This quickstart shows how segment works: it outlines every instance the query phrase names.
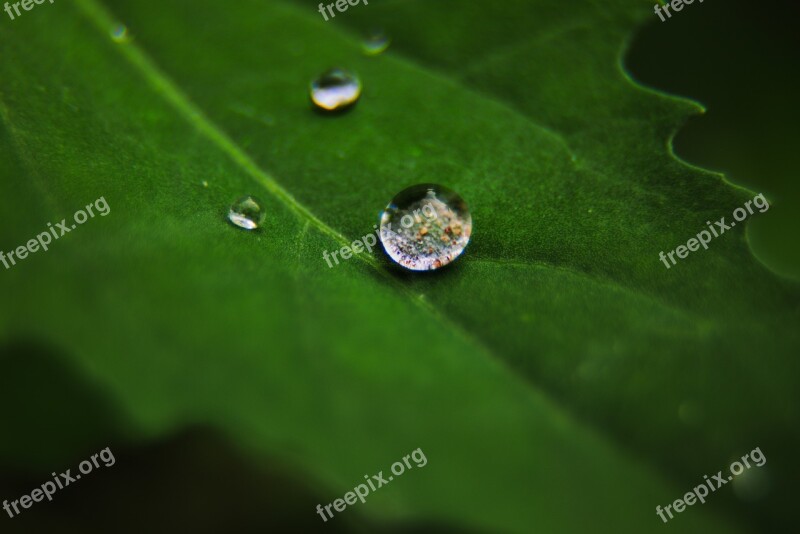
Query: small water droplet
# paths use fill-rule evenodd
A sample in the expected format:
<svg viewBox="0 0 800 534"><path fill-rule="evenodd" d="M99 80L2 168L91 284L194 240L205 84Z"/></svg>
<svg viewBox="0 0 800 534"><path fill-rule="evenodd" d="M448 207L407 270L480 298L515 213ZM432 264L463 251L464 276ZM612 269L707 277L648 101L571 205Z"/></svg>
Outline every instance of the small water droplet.
<svg viewBox="0 0 800 534"><path fill-rule="evenodd" d="M130 41L130 35L127 27L123 24L119 24L112 28L110 33L112 40L118 43L125 43Z"/></svg>
<svg viewBox="0 0 800 534"><path fill-rule="evenodd" d="M391 45L391 40L382 30L373 30L367 35L362 44L362 48L364 53L369 56L374 56L379 55L385 51Z"/></svg>
<svg viewBox="0 0 800 534"><path fill-rule="evenodd" d="M230 208L228 215L228 219L235 225L243 229L252 230L258 228L263 222L265 218L263 203L253 196L244 196L234 202Z"/></svg>
<svg viewBox="0 0 800 534"><path fill-rule="evenodd" d="M203 182L202 180L202 183L203 187L207 188L209 184L208 183L208 182L204 180Z"/></svg>
<svg viewBox="0 0 800 534"><path fill-rule="evenodd" d="M311 83L311 97L314 104L324 110L331 111L342 110L355 104L360 97L362 90L361 82L357 76L343 69L335 68L327 71Z"/></svg>
<svg viewBox="0 0 800 534"><path fill-rule="evenodd" d="M449 264L462 254L470 239L472 228L471 215L465 202L457 193L440 185L430 184L420 184L406 189L397 194L381 215L380 228L380 238L385 251L394 261L407 269L417 271L434 270Z"/></svg>

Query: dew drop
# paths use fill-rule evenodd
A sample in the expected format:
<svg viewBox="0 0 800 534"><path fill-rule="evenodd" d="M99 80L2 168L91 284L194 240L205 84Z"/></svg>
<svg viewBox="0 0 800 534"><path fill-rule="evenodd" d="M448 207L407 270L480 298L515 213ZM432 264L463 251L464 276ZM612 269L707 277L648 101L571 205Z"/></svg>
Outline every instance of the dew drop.
<svg viewBox="0 0 800 534"><path fill-rule="evenodd" d="M367 35L362 44L363 53L369 56L376 56L381 54L391 45L391 40L382 30L374 30Z"/></svg>
<svg viewBox="0 0 800 534"><path fill-rule="evenodd" d="M258 228L263 222L265 218L263 203L253 196L244 196L234 202L230 208L228 215L228 219L235 225L243 229L252 230Z"/></svg>
<svg viewBox="0 0 800 534"><path fill-rule="evenodd" d="M310 91L312 100L315 105L323 110L330 111L342 110L355 104L360 97L362 90L361 82L357 76L343 69L335 68L327 71L311 83Z"/></svg>
<svg viewBox="0 0 800 534"><path fill-rule="evenodd" d="M119 24L111 29L110 33L112 40L118 43L125 43L130 41L130 35L127 27L123 24Z"/></svg>
<svg viewBox="0 0 800 534"><path fill-rule="evenodd" d="M420 184L406 189L397 194L381 215L380 226L380 239L387 254L398 264L410 270L419 271L438 269L450 263L460 256L469 242L472 229L471 215L465 202L457 193L440 185L430 184Z"/></svg>

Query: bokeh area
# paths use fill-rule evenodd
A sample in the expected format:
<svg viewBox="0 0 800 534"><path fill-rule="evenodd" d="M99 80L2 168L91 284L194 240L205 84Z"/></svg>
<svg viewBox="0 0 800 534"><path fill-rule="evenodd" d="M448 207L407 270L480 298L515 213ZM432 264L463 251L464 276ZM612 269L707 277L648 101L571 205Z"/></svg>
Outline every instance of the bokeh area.
<svg viewBox="0 0 800 534"><path fill-rule="evenodd" d="M637 0L283 0L27 0L0 5L0 528L7 533L555 533L786 533L794 528L800 466L800 270L798 182L799 7L791 1L671 1L683 7L662 23L651 3Z"/></svg>

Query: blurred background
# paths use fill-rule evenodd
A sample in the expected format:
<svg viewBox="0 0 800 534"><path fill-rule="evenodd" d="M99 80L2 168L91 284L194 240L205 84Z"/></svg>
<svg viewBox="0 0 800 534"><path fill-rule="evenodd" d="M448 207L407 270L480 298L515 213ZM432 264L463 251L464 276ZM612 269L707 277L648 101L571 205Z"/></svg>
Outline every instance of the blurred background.
<svg viewBox="0 0 800 534"><path fill-rule="evenodd" d="M800 240L789 238L800 232L800 181L797 176L800 160L798 125L800 121L800 106L796 103L800 90L800 33L797 28L800 4L787 0L768 0L756 3L743 0L708 1L701 5L694 3L662 24L656 16L635 36L625 62L633 77L645 85L676 95L694 99L705 106L706 113L691 119L675 138L674 147L676 154L694 165L725 173L730 181L766 195L773 205L772 217L756 217L748 223L748 235L754 254L772 270L794 279L800 278Z"/></svg>

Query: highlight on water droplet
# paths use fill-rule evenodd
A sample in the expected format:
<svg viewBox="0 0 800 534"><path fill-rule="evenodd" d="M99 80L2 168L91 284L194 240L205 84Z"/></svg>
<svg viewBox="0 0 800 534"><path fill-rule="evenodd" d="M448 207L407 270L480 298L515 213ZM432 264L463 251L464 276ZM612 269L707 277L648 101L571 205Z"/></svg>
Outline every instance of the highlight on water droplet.
<svg viewBox="0 0 800 534"><path fill-rule="evenodd" d="M382 213L380 221L380 239L384 249L391 259L408 270L421 271L438 269L454 261L462 254L470 240L472 229L471 214L465 201L455 192L445 187L434 184L420 184L406 189L397 194Z"/></svg>
<svg viewBox="0 0 800 534"><path fill-rule="evenodd" d="M311 83L310 90L312 102L319 108L328 111L336 111L345 109L355 104L361 96L362 88L361 82L357 76L345 70L338 68L334 68L327 71Z"/></svg>
<svg viewBox="0 0 800 534"><path fill-rule="evenodd" d="M264 205L260 200L252 196L243 196L233 203L229 210L228 217L231 223L243 229L252 230L257 228L263 223L265 216Z"/></svg>
<svg viewBox="0 0 800 534"><path fill-rule="evenodd" d="M367 34L367 35L362 43L362 49L365 55L372 56L377 56L387 50L391 43L391 39L381 30L376 29Z"/></svg>
<svg viewBox="0 0 800 534"><path fill-rule="evenodd" d="M129 42L131 38L127 27L123 24L119 24L111 29L110 33L112 40L118 43L124 43Z"/></svg>

